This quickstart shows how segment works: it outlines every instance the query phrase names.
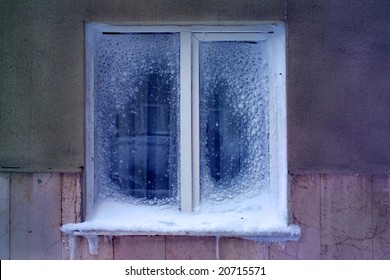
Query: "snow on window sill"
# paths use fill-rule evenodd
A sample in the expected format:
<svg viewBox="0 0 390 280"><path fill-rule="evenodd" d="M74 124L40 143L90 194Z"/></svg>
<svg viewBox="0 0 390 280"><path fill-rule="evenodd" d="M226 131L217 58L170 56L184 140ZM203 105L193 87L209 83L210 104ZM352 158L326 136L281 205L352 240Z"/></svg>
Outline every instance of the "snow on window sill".
<svg viewBox="0 0 390 280"><path fill-rule="evenodd" d="M85 222L65 224L60 229L65 233L72 236L95 236L99 235L112 236L135 235L178 235L236 237L262 241L277 241L298 240L300 236L300 228L296 224L289 225L281 213L270 206L264 206L261 210L252 208L239 210L235 211L230 208L225 211L219 207L219 212L211 211L212 206L204 207L200 210L189 212L179 212L176 207L169 205L136 205L123 202L112 201L108 200L95 205L95 212Z"/></svg>

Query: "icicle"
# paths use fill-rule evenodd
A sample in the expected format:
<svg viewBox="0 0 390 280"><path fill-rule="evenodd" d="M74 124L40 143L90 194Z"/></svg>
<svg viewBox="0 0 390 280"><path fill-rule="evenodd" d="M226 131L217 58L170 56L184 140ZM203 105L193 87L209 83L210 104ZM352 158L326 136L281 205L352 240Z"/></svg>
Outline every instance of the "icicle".
<svg viewBox="0 0 390 280"><path fill-rule="evenodd" d="M216 260L220 260L220 254L219 250L220 246L220 236L215 236L216 240Z"/></svg>
<svg viewBox="0 0 390 280"><path fill-rule="evenodd" d="M86 236L86 237L88 241L89 247L89 253L92 255L98 255L98 253L99 237L96 235L95 235Z"/></svg>
<svg viewBox="0 0 390 280"><path fill-rule="evenodd" d="M113 242L113 236L110 235L108 236L105 235L104 237L104 241L105 243L109 242L111 245Z"/></svg>
<svg viewBox="0 0 390 280"><path fill-rule="evenodd" d="M69 255L70 260L74 260L75 258L75 252L77 247L76 244L76 236L74 236L73 234L68 236Z"/></svg>

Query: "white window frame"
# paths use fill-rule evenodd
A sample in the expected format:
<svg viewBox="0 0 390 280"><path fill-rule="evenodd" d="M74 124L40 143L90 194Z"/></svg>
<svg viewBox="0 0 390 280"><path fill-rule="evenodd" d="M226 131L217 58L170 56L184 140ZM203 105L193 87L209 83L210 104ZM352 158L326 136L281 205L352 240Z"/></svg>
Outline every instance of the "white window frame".
<svg viewBox="0 0 390 280"><path fill-rule="evenodd" d="M117 33L150 32L180 32L180 154L180 204L180 211L189 212L199 206L200 194L199 180L200 176L199 167L199 64L199 54L198 50L199 42L205 41L250 40L259 40L267 42L269 69L269 80L270 160L270 187L277 193L278 205L283 213L283 218L288 225L288 205L287 184L288 180L287 163L286 94L286 57L285 28L283 23L267 24L233 25L226 26L222 25L209 26L205 25L183 25L179 26L167 25L152 26L144 25L133 25L123 26L91 23L86 25L86 159L86 189L85 208L87 219L89 214L93 213L95 198L94 172L94 54L96 37L105 32ZM190 154L184 151L192 151Z"/></svg>

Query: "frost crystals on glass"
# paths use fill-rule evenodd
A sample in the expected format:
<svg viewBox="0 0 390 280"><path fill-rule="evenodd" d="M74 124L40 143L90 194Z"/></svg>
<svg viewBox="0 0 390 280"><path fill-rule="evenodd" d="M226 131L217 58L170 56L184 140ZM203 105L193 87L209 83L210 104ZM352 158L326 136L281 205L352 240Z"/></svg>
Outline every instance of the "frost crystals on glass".
<svg viewBox="0 0 390 280"><path fill-rule="evenodd" d="M200 151L201 168L200 172L201 194L203 200L222 200L235 197L242 194L250 195L258 195L260 191L269 185L269 137L268 98L268 66L264 59L266 52L266 44L261 42L231 41L218 41L214 42L201 42L199 47L200 51L199 59L200 87L200 131L201 147Z"/></svg>
<svg viewBox="0 0 390 280"><path fill-rule="evenodd" d="M179 70L180 39L178 33L129 33L127 34L104 34L98 38L96 53L95 67L94 154L95 182L98 198L116 197L152 203L170 200L175 201L177 196L178 128Z"/></svg>

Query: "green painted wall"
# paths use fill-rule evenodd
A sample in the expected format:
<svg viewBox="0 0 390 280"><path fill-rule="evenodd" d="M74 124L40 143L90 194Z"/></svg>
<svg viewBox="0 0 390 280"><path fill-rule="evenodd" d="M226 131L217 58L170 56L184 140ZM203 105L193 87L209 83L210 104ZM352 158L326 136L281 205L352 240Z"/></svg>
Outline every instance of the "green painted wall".
<svg viewBox="0 0 390 280"><path fill-rule="evenodd" d="M332 173L338 172L367 173L390 173L390 167L390 1L305 0L175 0L126 1L78 0L40 0L30 1L0 0L0 167L17 167L21 170L39 171L48 169L73 170L84 165L84 22L125 22L143 21L154 22L175 21L279 21L286 20L288 29L288 130L289 168L291 172Z"/></svg>
<svg viewBox="0 0 390 280"><path fill-rule="evenodd" d="M17 167L21 170L35 171L42 170L73 170L84 165L84 38L84 22L183 21L282 20L285 12L284 1L229 0L163 1L156 0L148 1L123 1L69 0L65 1L41 0L27 1L1 0L0 6L0 167Z"/></svg>

